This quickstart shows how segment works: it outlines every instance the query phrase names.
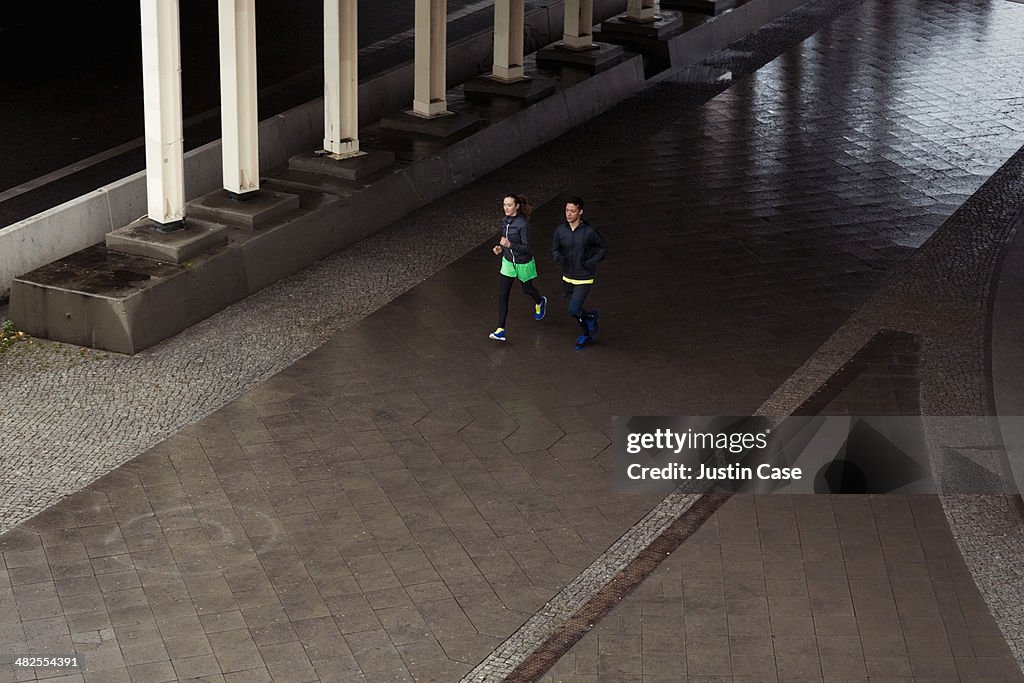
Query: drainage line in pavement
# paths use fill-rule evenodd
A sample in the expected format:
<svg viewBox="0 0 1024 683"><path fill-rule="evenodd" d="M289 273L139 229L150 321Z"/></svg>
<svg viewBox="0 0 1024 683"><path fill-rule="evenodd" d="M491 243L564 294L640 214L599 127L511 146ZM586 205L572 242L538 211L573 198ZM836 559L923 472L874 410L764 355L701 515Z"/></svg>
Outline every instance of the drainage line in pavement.
<svg viewBox="0 0 1024 683"><path fill-rule="evenodd" d="M704 524L731 495L715 493L703 495L683 514L621 570L578 611L558 629L504 680L511 682L522 683L536 681L622 600L656 569L658 565Z"/></svg>

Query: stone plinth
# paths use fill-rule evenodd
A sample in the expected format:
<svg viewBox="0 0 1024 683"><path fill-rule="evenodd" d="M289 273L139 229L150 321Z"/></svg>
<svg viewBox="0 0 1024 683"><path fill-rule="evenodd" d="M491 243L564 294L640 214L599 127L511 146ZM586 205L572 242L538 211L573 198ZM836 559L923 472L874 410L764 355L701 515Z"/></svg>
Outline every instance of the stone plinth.
<svg viewBox="0 0 1024 683"><path fill-rule="evenodd" d="M464 83L463 89L467 97L473 99L483 99L495 96L506 97L516 99L528 104L538 101L554 93L556 86L554 79L539 77L529 77L513 81L506 81L490 76L483 76Z"/></svg>
<svg viewBox="0 0 1024 683"><path fill-rule="evenodd" d="M168 233L161 233L150 219L143 218L106 235L105 241L108 251L138 256L170 263L179 264L228 241L227 226L189 217L185 221L184 229Z"/></svg>
<svg viewBox="0 0 1024 683"><path fill-rule="evenodd" d="M395 156L392 152L380 150L364 150L353 156L337 157L325 152L310 152L294 156L289 159L288 167L294 170L336 177L352 181L359 181L392 165L395 160Z"/></svg>
<svg viewBox="0 0 1024 683"><path fill-rule="evenodd" d="M661 0L660 5L662 9L679 9L699 12L712 15L717 15L735 7L735 0Z"/></svg>
<svg viewBox="0 0 1024 683"><path fill-rule="evenodd" d="M536 53L536 63L543 68L556 68L565 66L581 68L595 74L611 68L620 62L625 54L621 46L607 43L595 42L590 49L580 50L570 48L562 43L557 43L544 47Z"/></svg>
<svg viewBox="0 0 1024 683"><path fill-rule="evenodd" d="M186 215L246 230L255 230L279 220L290 213L297 211L300 204L299 197L295 195L267 190L261 190L250 199L239 201L231 198L225 190L217 190L187 203Z"/></svg>
<svg viewBox="0 0 1024 683"><path fill-rule="evenodd" d="M216 263L221 267L189 267L109 251L102 245L95 245L18 278L13 282L12 313L25 322L24 328L35 336L127 354L135 353L205 318L247 294L243 265L226 249L197 256L201 265Z"/></svg>
<svg viewBox="0 0 1024 683"><path fill-rule="evenodd" d="M654 21L640 22L629 19L625 13L602 22L600 36L603 41L627 42L631 39L640 38L651 40L665 40L679 34L684 28L684 21L680 12L662 12L655 16Z"/></svg>
<svg viewBox="0 0 1024 683"><path fill-rule="evenodd" d="M394 133L406 133L444 139L470 134L479 128L482 123L479 117L474 114L452 112L430 117L419 116L407 111L390 115L382 119L379 124L381 129Z"/></svg>

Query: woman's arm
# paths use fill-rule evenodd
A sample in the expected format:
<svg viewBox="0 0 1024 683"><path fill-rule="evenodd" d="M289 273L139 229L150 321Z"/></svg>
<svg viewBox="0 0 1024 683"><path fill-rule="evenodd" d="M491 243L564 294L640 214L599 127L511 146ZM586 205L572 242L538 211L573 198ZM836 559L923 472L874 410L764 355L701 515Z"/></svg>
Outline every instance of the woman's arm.
<svg viewBox="0 0 1024 683"><path fill-rule="evenodd" d="M523 220L520 229L519 236L521 245L526 251L530 251L530 225L528 220Z"/></svg>

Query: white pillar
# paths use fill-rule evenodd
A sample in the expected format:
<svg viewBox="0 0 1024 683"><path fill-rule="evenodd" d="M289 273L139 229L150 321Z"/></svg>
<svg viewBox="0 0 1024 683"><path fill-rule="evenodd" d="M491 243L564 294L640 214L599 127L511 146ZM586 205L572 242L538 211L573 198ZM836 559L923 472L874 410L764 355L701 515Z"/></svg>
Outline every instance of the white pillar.
<svg viewBox="0 0 1024 683"><path fill-rule="evenodd" d="M591 32L593 24L593 0L566 0L564 6L564 29L562 42L564 46L573 49L590 49L593 45L593 37Z"/></svg>
<svg viewBox="0 0 1024 683"><path fill-rule="evenodd" d="M422 116L433 116L446 113L447 109L445 96L446 82L446 0L415 0L415 37L414 41L415 71L413 113Z"/></svg>
<svg viewBox="0 0 1024 683"><path fill-rule="evenodd" d="M149 219L160 224L172 224L184 219L183 123L182 114L179 13L179 0L141 0L141 22L145 143L147 178L147 209Z"/></svg>
<svg viewBox="0 0 1024 683"><path fill-rule="evenodd" d="M255 24L255 0L218 0L219 16L223 178L224 188L235 195L242 195L259 190L259 169Z"/></svg>
<svg viewBox="0 0 1024 683"><path fill-rule="evenodd" d="M358 133L357 0L324 0L324 65L325 87L324 110L324 150L335 155L352 155L359 152Z"/></svg>
<svg viewBox="0 0 1024 683"><path fill-rule="evenodd" d="M496 0L495 5L494 36L494 56L492 74L494 78L507 81L521 80L524 76L523 62L524 40L524 0Z"/></svg>
<svg viewBox="0 0 1024 683"><path fill-rule="evenodd" d="M645 23L655 21L655 0L628 0L626 18L632 21Z"/></svg>

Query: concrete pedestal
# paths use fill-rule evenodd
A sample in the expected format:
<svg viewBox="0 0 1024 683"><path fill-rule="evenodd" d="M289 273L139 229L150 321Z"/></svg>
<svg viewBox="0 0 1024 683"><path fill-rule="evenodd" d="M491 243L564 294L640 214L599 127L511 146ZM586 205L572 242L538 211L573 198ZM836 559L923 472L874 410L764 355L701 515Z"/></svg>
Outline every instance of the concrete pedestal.
<svg viewBox="0 0 1024 683"><path fill-rule="evenodd" d="M106 246L109 251L137 256L170 263L179 264L228 241L227 226L190 217L186 219L184 229L168 233L161 233L149 218L143 218L124 227L107 234L105 238Z"/></svg>
<svg viewBox="0 0 1024 683"><path fill-rule="evenodd" d="M669 67L671 63L669 41L683 33L686 28L682 13L675 11L662 11L651 21L636 21L623 14L617 16L602 23L600 31L596 35L600 40L621 45L630 51L642 54L645 59L645 70L649 76Z"/></svg>
<svg viewBox="0 0 1024 683"><path fill-rule="evenodd" d="M489 76L482 76L467 82L463 87L466 97L473 99L483 99L495 96L507 97L519 100L525 104L529 104L540 100L554 93L556 86L554 79L539 77L529 77L514 81L505 81Z"/></svg>
<svg viewBox="0 0 1024 683"><path fill-rule="evenodd" d="M536 63L543 68L557 68L565 66L574 67L585 69L594 74L599 73L614 66L620 62L625 54L621 46L596 41L591 49L583 50L577 50L569 48L562 43L557 43L544 47L536 53Z"/></svg>
<svg viewBox="0 0 1024 683"><path fill-rule="evenodd" d="M381 129L391 132L406 133L444 139L469 134L478 129L482 123L478 116L472 114L453 112L431 117L418 116L409 112L402 112L384 117L379 124Z"/></svg>
<svg viewBox="0 0 1024 683"><path fill-rule="evenodd" d="M352 181L359 181L392 165L395 160L395 156L392 152L380 150L364 150L356 155L339 158L325 152L309 152L289 158L288 167L293 170L306 172L336 177Z"/></svg>
<svg viewBox="0 0 1024 683"><path fill-rule="evenodd" d="M679 9L699 12L712 15L717 15L722 13L735 7L735 0L661 0L660 4L662 9Z"/></svg>
<svg viewBox="0 0 1024 683"><path fill-rule="evenodd" d="M154 291L155 285L178 275L192 275L197 269L109 251L102 245L95 245L26 274L12 283L12 314L20 321L26 321L25 329L34 336L128 354L135 353L210 315L206 302L221 298L237 300L245 292L233 290L237 285L231 276L214 280L192 281L173 291Z"/></svg>
<svg viewBox="0 0 1024 683"><path fill-rule="evenodd" d="M655 15L655 20L648 22L639 22L628 19L625 13L602 22L600 35L602 40L619 43L638 38L650 40L666 40L682 32L684 28L684 22L681 13L669 11Z"/></svg>
<svg viewBox="0 0 1024 683"><path fill-rule="evenodd" d="M187 204L186 215L247 230L256 230L285 216L298 210L300 202L298 196L280 192L261 190L253 198L246 201L238 201L231 199L226 191L218 190L193 200Z"/></svg>

